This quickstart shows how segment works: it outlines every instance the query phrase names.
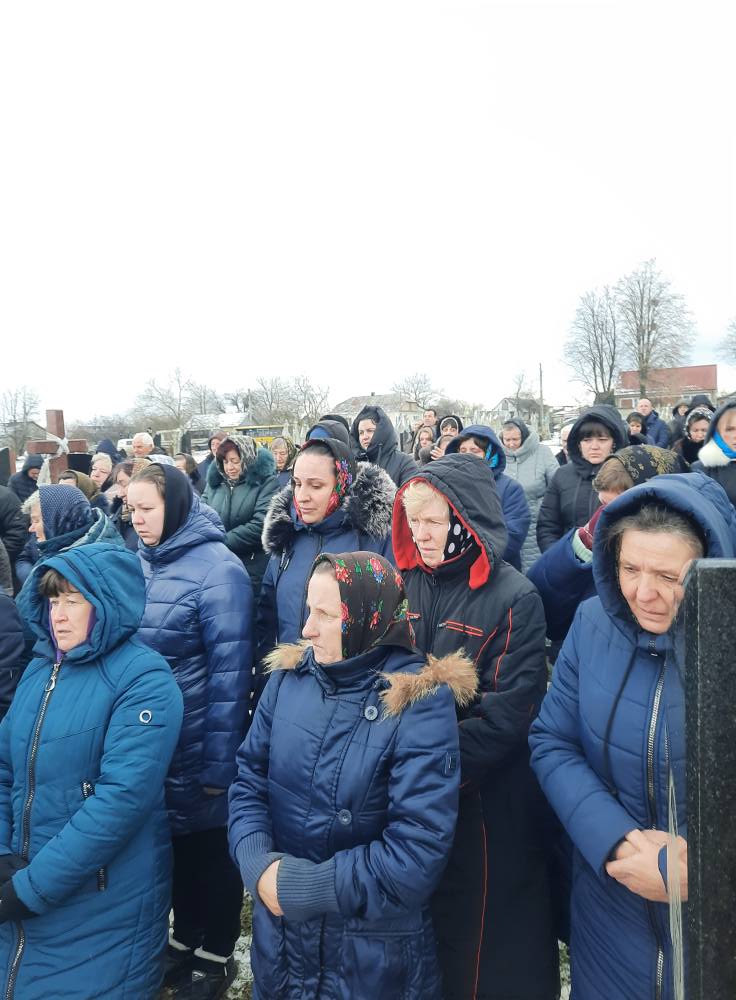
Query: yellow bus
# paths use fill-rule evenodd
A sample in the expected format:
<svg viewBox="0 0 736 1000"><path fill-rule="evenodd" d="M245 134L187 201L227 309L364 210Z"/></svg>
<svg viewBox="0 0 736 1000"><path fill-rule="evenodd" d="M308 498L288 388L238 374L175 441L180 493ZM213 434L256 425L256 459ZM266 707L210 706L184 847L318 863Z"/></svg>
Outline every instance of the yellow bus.
<svg viewBox="0 0 736 1000"><path fill-rule="evenodd" d="M280 437L283 433L283 424L277 425L242 425L237 427L237 432L251 437L262 445L269 446L275 437Z"/></svg>

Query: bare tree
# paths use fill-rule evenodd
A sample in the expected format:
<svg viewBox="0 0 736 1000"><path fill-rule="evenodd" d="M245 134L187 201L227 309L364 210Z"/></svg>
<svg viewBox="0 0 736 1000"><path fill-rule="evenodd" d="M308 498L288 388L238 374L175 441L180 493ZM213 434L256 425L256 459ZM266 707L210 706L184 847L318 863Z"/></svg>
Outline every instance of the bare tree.
<svg viewBox="0 0 736 1000"><path fill-rule="evenodd" d="M189 389L188 400L194 413L204 414L211 413L220 412L222 408L222 400L217 392L212 388L202 383L191 382Z"/></svg>
<svg viewBox="0 0 736 1000"><path fill-rule="evenodd" d="M286 420L292 415L294 408L294 403L290 384L285 380L277 377L273 378L257 377L254 389L250 392L250 396L253 418L258 423L279 423Z"/></svg>
<svg viewBox="0 0 736 1000"><path fill-rule="evenodd" d="M725 361L731 363L736 362L736 317L728 325L725 335L718 345L718 352L720 357Z"/></svg>
<svg viewBox="0 0 736 1000"><path fill-rule="evenodd" d="M251 405L251 389L238 388L222 395L225 402L237 408L240 413L249 413Z"/></svg>
<svg viewBox="0 0 736 1000"><path fill-rule="evenodd" d="M643 263L634 271L622 278L616 286L616 293L622 349L622 360L638 371L640 394L646 396L649 373L653 368L678 366L688 356L693 340L693 321L682 296L672 291L670 283L656 267L656 261L652 259Z"/></svg>
<svg viewBox="0 0 736 1000"><path fill-rule="evenodd" d="M295 408L294 415L305 422L311 424L315 423L327 408L329 387L321 387L312 384L311 379L307 376L298 376L292 380L291 392Z"/></svg>
<svg viewBox="0 0 736 1000"><path fill-rule="evenodd" d="M618 371L621 345L616 294L606 285L602 290L592 290L581 296L564 350L565 363L570 367L575 381L580 382L595 395L595 401L600 402L610 398Z"/></svg>
<svg viewBox="0 0 736 1000"><path fill-rule="evenodd" d="M523 370L518 372L514 375L512 380L513 390L512 398L514 399L516 412L519 413L521 406L521 400L535 399L534 390L528 380L527 373Z"/></svg>
<svg viewBox="0 0 736 1000"><path fill-rule="evenodd" d="M424 409L431 405L436 398L442 394L442 390L433 387L430 379L425 373L416 373L406 377L392 385L392 391L401 395L404 400L416 404L419 408Z"/></svg>
<svg viewBox="0 0 736 1000"><path fill-rule="evenodd" d="M137 400L135 411L136 416L141 416L150 421L155 418L158 424L167 423L170 428L181 428L192 412L191 398L190 394L192 385L191 380L177 367L170 375L165 385L154 379L149 380Z"/></svg>
<svg viewBox="0 0 736 1000"><path fill-rule="evenodd" d="M22 454L25 449L25 445L30 436L29 425L38 414L40 400L35 390L24 385L18 388L4 391L0 397L0 424L2 428L2 437L17 454Z"/></svg>

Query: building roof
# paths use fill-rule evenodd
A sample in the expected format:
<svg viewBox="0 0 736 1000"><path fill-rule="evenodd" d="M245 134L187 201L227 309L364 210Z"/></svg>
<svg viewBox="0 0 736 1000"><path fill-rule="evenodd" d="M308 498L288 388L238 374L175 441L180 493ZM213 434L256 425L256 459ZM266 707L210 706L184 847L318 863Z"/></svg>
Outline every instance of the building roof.
<svg viewBox="0 0 736 1000"><path fill-rule="evenodd" d="M717 364L671 368L651 369L646 382L648 391L654 393L658 391L673 394L686 394L696 391L708 391L715 392L717 388ZM616 391L617 395L626 392L639 394L639 371L621 371Z"/></svg>
<svg viewBox="0 0 736 1000"><path fill-rule="evenodd" d="M332 408L333 412L346 416L355 415L366 406L379 406L388 411L414 409L419 410L416 404L403 398L399 393L389 393L387 394L373 394L362 396L350 397L338 403Z"/></svg>

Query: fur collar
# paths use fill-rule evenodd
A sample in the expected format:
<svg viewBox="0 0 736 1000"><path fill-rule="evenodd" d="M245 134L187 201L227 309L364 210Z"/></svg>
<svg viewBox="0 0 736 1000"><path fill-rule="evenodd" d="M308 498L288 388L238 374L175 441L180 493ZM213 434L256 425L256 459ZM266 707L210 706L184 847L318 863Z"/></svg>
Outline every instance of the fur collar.
<svg viewBox="0 0 736 1000"><path fill-rule="evenodd" d="M416 702L435 693L442 684L446 684L450 689L458 706L465 707L472 702L477 692L477 674L472 659L459 652L439 658L429 654L425 666L417 673L400 672L380 674L387 686L381 693L384 709L384 717L396 717ZM265 669L268 674L278 670L293 670L301 661L310 644L306 641L279 645L264 658Z"/></svg>
<svg viewBox="0 0 736 1000"><path fill-rule="evenodd" d="M255 459L247 465L244 473L242 473L236 484L260 485L268 480L276 471L275 461L269 449L258 446ZM206 476L208 488L215 489L223 485L228 485L228 481L224 473L221 461L215 459L209 463ZM239 439L235 436L226 440L233 440L237 443Z"/></svg>
<svg viewBox="0 0 736 1000"><path fill-rule="evenodd" d="M720 448L715 441L711 440L702 447L698 455L698 459L705 468L723 467L728 466L731 461Z"/></svg>
<svg viewBox="0 0 736 1000"><path fill-rule="evenodd" d="M370 463L358 463L358 473L351 490L342 507L346 526L362 534L379 539L387 538L390 532L393 504L396 488L390 476L382 469ZM274 496L265 519L262 537L263 546L267 553L280 555L293 544L296 533L291 511L293 495L292 485L288 485Z"/></svg>

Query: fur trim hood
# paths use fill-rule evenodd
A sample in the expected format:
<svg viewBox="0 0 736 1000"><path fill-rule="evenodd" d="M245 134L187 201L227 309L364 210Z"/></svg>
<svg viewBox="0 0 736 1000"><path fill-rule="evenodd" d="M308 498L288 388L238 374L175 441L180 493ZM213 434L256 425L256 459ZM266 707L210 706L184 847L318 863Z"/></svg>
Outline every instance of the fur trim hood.
<svg viewBox="0 0 736 1000"><path fill-rule="evenodd" d="M710 440L701 447L696 459L701 463L704 468L712 468L728 466L732 460L725 454L714 440Z"/></svg>
<svg viewBox="0 0 736 1000"><path fill-rule="evenodd" d="M386 686L381 693L385 717L397 717L406 709L418 701L434 694L443 683L448 686L458 707L467 707L476 696L478 683L477 673L472 660L461 651L438 657L429 654L425 665L416 673L398 671L379 674ZM268 674L278 670L294 670L301 662L310 647L309 641L302 641L298 643L279 645L264 658L265 669Z"/></svg>
<svg viewBox="0 0 736 1000"><path fill-rule="evenodd" d="M393 504L396 488L394 482L384 470L370 463L358 463L358 473L351 489L341 508L326 519L331 522L342 511L345 524L362 534L378 539L384 539L390 534ZM274 496L264 522L262 538L264 548L269 555L280 555L292 545L298 530L293 509L293 487L288 485ZM314 527L319 530L319 524Z"/></svg>

